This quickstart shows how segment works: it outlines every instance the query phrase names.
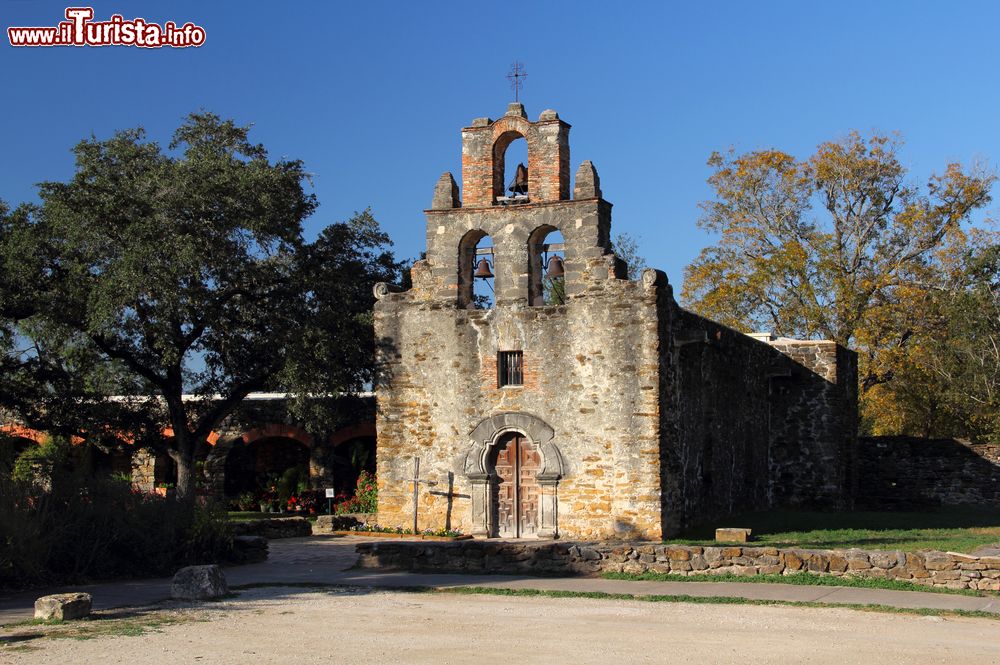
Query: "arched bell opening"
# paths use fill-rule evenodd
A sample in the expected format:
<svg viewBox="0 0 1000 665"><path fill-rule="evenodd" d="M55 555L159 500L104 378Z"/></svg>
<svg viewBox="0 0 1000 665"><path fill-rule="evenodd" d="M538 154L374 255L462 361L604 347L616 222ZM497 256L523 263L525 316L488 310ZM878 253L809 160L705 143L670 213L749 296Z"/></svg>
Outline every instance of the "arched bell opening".
<svg viewBox="0 0 1000 665"><path fill-rule="evenodd" d="M561 232L553 226L545 225L536 229L529 237L528 245L529 267L529 305L534 306L547 306L562 305L566 303L565 252L565 243Z"/></svg>
<svg viewBox="0 0 1000 665"><path fill-rule="evenodd" d="M498 136L493 146L493 196L495 204L506 205L529 202L528 171L529 158L527 139L520 133L511 129Z"/></svg>
<svg viewBox="0 0 1000 665"><path fill-rule="evenodd" d="M470 309L489 309L493 307L495 274L496 270L494 249L492 239L483 230L474 230L466 233L460 242L459 252L458 307Z"/></svg>

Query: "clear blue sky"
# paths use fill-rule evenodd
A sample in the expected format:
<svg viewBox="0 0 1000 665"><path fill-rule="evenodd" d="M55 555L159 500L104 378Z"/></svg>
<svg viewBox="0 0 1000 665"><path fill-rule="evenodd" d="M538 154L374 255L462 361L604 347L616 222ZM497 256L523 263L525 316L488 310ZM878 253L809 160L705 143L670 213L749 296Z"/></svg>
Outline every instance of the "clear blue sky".
<svg viewBox="0 0 1000 665"><path fill-rule="evenodd" d="M424 215L440 172L460 173L460 128L476 116L501 116L512 96L505 76L513 59L523 60L529 73L522 97L530 118L551 107L571 124L572 165L590 158L598 168L605 197L614 204L614 229L635 235L649 264L664 269L678 287L684 267L710 239L695 226L699 201L708 197L706 159L713 150L775 147L806 157L818 143L857 130L901 131L906 143L902 156L918 183L950 161L995 161L1000 155L999 4L986 2L695 2L679 3L535 2L447 3L415 2L100 2L93 3L97 20L118 13L159 23L191 21L206 28L207 43L198 49L77 48L17 49L0 44L0 197L11 204L36 198L34 183L72 175L71 145L92 133L105 138L116 129L141 125L164 144L186 113L203 108L254 126L253 136L275 155L302 159L313 174L320 208L308 224L308 235L369 205L394 240L399 257L413 257L424 248ZM57 24L67 4L38 0L0 0L3 27Z"/></svg>

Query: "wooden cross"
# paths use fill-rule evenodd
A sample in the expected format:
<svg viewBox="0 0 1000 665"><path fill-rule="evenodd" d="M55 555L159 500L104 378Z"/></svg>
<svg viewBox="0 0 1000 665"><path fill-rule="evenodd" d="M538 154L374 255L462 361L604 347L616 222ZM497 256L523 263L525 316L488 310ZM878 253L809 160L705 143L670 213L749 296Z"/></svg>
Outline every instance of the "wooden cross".
<svg viewBox="0 0 1000 665"><path fill-rule="evenodd" d="M517 61L515 61L511 66L511 72L506 76L511 82L511 86L515 92L515 102L519 102L519 91L523 83L522 79L526 78L527 74L523 64Z"/></svg>
<svg viewBox="0 0 1000 665"><path fill-rule="evenodd" d="M471 498L471 495L454 493L454 473L449 471L448 474L448 491L430 491L431 495L443 496L447 498L448 505L447 508L445 530L451 531L451 518L454 498Z"/></svg>
<svg viewBox="0 0 1000 665"><path fill-rule="evenodd" d="M413 531L414 535L418 534L418 513L419 501L418 490L420 484L425 484L431 486L438 484L433 481L419 479L419 471L420 461L418 457L413 457L414 467L414 472L412 480L413 486Z"/></svg>

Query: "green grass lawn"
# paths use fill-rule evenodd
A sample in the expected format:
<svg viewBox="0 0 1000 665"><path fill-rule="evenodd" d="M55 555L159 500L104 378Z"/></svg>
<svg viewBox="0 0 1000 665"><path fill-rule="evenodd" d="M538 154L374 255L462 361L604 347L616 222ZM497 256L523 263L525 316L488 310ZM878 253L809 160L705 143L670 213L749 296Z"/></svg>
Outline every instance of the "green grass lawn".
<svg viewBox="0 0 1000 665"><path fill-rule="evenodd" d="M701 545L713 545L715 527L747 527L753 530L753 545L829 549L853 548L913 551L923 549L962 552L968 552L980 546L1000 542L1000 511L961 507L933 509L916 512L847 512L843 513L781 510L744 514L715 520L712 524L692 529L667 543Z"/></svg>

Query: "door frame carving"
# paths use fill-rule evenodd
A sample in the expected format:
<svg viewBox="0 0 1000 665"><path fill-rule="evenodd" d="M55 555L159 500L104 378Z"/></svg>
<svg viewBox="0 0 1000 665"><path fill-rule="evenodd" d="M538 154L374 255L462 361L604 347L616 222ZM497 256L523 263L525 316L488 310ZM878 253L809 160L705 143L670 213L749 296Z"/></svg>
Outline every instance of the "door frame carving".
<svg viewBox="0 0 1000 665"><path fill-rule="evenodd" d="M470 433L469 450L464 461L463 474L471 484L473 535L489 536L495 532L491 507L491 483L495 482L488 468L488 454L503 435L513 432L525 437L534 444L542 459L540 470L536 476L540 486L538 538L558 538L558 483L563 478L565 468L562 455L554 441L555 431L545 422L533 415L521 412L508 412L494 415L481 421Z"/></svg>

